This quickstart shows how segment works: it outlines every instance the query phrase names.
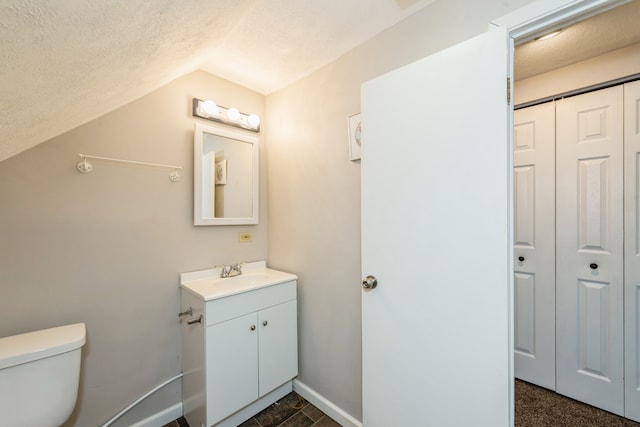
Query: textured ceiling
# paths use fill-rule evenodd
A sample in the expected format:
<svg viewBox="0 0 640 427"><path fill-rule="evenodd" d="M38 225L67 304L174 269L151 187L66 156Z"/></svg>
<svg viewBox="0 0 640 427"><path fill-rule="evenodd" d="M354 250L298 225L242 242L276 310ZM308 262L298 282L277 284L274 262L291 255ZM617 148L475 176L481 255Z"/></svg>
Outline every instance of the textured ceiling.
<svg viewBox="0 0 640 427"><path fill-rule="evenodd" d="M336 59L347 51L366 41L384 29L394 24L435 0L266 0L255 2L227 35L224 41L211 49L208 58L200 68L265 94L273 92L309 74L316 69Z"/></svg>
<svg viewBox="0 0 640 427"><path fill-rule="evenodd" d="M524 79L584 60L640 42L640 0L633 0L631 2L563 29L561 33L555 37L542 41L532 41L519 46L515 49L514 66L516 80Z"/></svg>
<svg viewBox="0 0 640 427"><path fill-rule="evenodd" d="M128 103L191 71L202 69L265 94L278 90L330 62L378 33L436 0L59 0L58 0L1 0L0 5L0 161ZM518 49L516 69L520 79L640 41L640 25L633 25L640 16L640 0L635 0L616 18L596 17L603 20L597 28L588 26L574 34L574 27L552 40L557 45L553 49L542 45L530 48L524 45ZM557 47L564 40L567 47Z"/></svg>
<svg viewBox="0 0 640 427"><path fill-rule="evenodd" d="M435 0L152 0L1 0L0 5L0 161L128 103L187 73L200 68L265 94L279 89L321 67L385 29Z"/></svg>

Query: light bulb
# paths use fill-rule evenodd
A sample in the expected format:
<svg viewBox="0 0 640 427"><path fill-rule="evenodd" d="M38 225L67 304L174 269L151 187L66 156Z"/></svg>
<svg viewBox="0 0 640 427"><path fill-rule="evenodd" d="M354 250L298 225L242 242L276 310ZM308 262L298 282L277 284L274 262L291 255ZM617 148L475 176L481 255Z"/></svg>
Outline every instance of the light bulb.
<svg viewBox="0 0 640 427"><path fill-rule="evenodd" d="M259 116L255 114L251 114L247 119L250 126L256 128L259 126L260 122L260 118Z"/></svg>
<svg viewBox="0 0 640 427"><path fill-rule="evenodd" d="M237 121L240 117L240 113L238 109L232 107L227 110L227 116L230 120L235 121Z"/></svg>
<svg viewBox="0 0 640 427"><path fill-rule="evenodd" d="M203 112L210 116L215 115L217 111L217 106L215 102L211 100L205 100L201 105Z"/></svg>

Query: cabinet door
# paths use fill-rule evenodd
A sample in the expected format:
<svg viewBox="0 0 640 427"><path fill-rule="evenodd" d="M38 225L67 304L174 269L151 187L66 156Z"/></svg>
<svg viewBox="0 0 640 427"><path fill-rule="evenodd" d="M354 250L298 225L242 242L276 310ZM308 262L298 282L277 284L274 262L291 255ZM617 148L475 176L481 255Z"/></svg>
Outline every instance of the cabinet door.
<svg viewBox="0 0 640 427"><path fill-rule="evenodd" d="M295 299L282 304L262 310L258 313L259 337L259 393L261 397L296 376L298 372L297 345L297 303Z"/></svg>
<svg viewBox="0 0 640 427"><path fill-rule="evenodd" d="M258 332L257 313L252 313L247 315L207 327L206 332L206 377L207 426L215 424L258 398Z"/></svg>

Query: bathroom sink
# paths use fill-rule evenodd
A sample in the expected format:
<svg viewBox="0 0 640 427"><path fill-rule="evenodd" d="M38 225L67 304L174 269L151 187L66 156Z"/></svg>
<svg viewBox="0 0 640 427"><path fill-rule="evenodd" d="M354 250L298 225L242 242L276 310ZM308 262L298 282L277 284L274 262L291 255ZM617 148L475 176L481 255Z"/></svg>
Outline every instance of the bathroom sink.
<svg viewBox="0 0 640 427"><path fill-rule="evenodd" d="M282 282L281 277L276 270L268 270L263 272L248 272L238 276L223 278L218 277L207 280L205 285L203 282L204 287L223 288L231 290L236 289L246 289L244 288L254 289L258 287L266 286Z"/></svg>
<svg viewBox="0 0 640 427"><path fill-rule="evenodd" d="M203 300L207 301L241 293L294 280L296 280L297 276L284 272L267 268L264 261L248 263L242 267L242 274L234 277L221 278L219 268L189 273L185 273L181 274L181 287Z"/></svg>

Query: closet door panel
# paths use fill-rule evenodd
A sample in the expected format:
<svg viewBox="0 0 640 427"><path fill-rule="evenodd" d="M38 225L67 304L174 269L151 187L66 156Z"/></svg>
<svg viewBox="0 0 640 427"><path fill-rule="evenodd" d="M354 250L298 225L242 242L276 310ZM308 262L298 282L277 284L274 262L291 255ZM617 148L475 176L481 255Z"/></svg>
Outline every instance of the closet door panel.
<svg viewBox="0 0 640 427"><path fill-rule="evenodd" d="M557 101L556 203L557 215L556 230L557 248L556 274L557 392L620 415L624 414L623 318L623 87L614 87Z"/></svg>
<svg viewBox="0 0 640 427"><path fill-rule="evenodd" d="M514 317L515 377L554 390L555 389L555 184L555 107L553 102L514 111L514 266Z"/></svg>
<svg viewBox="0 0 640 427"><path fill-rule="evenodd" d="M578 180L577 197L578 211L577 215L578 225L578 250L585 252L593 251L606 253L610 253L611 241L610 230L611 218L611 202L609 198L613 190L611 186L611 158L607 156L578 160Z"/></svg>
<svg viewBox="0 0 640 427"><path fill-rule="evenodd" d="M625 103L624 107L625 171L625 307L625 416L636 421L640 421L640 229L639 225L640 217L640 105L640 82L624 84L624 95Z"/></svg>

